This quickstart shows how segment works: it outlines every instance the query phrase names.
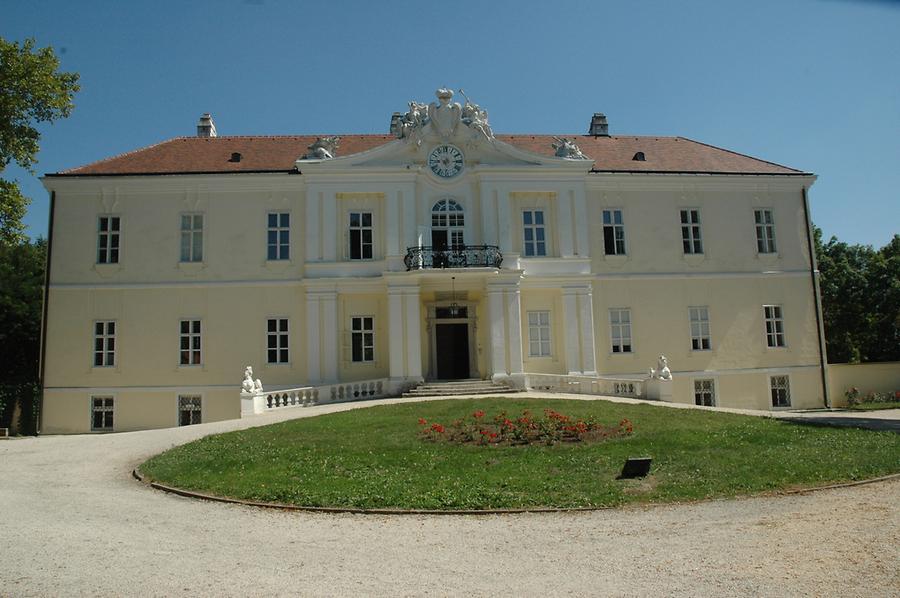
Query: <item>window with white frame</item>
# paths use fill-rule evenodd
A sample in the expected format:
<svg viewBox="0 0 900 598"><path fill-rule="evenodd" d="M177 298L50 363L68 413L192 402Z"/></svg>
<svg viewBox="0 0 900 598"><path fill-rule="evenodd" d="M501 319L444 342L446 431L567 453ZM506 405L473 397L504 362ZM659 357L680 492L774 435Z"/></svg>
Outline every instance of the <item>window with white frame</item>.
<svg viewBox="0 0 900 598"><path fill-rule="evenodd" d="M546 244L546 234L543 210L525 210L523 213L523 226L524 256L529 257L547 255Z"/></svg>
<svg viewBox="0 0 900 598"><path fill-rule="evenodd" d="M92 397L91 428L92 431L112 431L114 428L114 397Z"/></svg>
<svg viewBox="0 0 900 598"><path fill-rule="evenodd" d="M350 255L350 260L364 260L373 259L373 237L372 212L350 212L349 217Z"/></svg>
<svg viewBox="0 0 900 598"><path fill-rule="evenodd" d="M94 367L111 367L115 366L116 341L116 321L95 321L94 326Z"/></svg>
<svg viewBox="0 0 900 598"><path fill-rule="evenodd" d="M684 254L703 254L703 249L700 222L700 214L699 209L682 209L680 212L680 217Z"/></svg>
<svg viewBox="0 0 900 598"><path fill-rule="evenodd" d="M432 230L432 242L436 249L444 250L448 248L464 248L464 233L465 217L463 207L453 199L441 199L433 205L431 214Z"/></svg>
<svg viewBox="0 0 900 598"><path fill-rule="evenodd" d="M119 262L120 235L120 217L116 216L100 216L98 220L97 264L115 264Z"/></svg>
<svg viewBox="0 0 900 598"><path fill-rule="evenodd" d="M694 382L694 390L695 404L703 406L715 406L715 381L712 379L696 379Z"/></svg>
<svg viewBox="0 0 900 598"><path fill-rule="evenodd" d="M770 376L770 387L772 402L772 407L791 407L791 398L789 376L786 375Z"/></svg>
<svg viewBox="0 0 900 598"><path fill-rule="evenodd" d="M784 325L782 307L778 305L764 305L764 313L766 334L767 346L772 348L779 347L785 347Z"/></svg>
<svg viewBox="0 0 900 598"><path fill-rule="evenodd" d="M202 398L198 395L179 395L178 399L179 421L179 426L193 425L202 423Z"/></svg>
<svg viewBox="0 0 900 598"><path fill-rule="evenodd" d="M758 253L763 254L776 253L775 226L773 212L771 209L756 209L754 214Z"/></svg>
<svg viewBox="0 0 900 598"><path fill-rule="evenodd" d="M267 214L267 260L290 260L290 213L286 212L275 212Z"/></svg>
<svg viewBox="0 0 900 598"><path fill-rule="evenodd" d="M289 324L287 318L269 318L267 321L267 362L270 364L284 364L289 363Z"/></svg>
<svg viewBox="0 0 900 598"><path fill-rule="evenodd" d="M626 253L625 240L625 236L622 211L617 209L603 210L602 214L603 226L603 231L604 251L606 255L623 255Z"/></svg>
<svg viewBox="0 0 900 598"><path fill-rule="evenodd" d="M689 314L691 337L692 351L710 350L711 344L708 308L704 306L698 307L689 307Z"/></svg>
<svg viewBox="0 0 900 598"><path fill-rule="evenodd" d="M198 319L194 320L180 320L180 365L199 365L202 363L201 354L201 320Z"/></svg>
<svg viewBox="0 0 900 598"><path fill-rule="evenodd" d="M527 311L529 338L529 355L532 357L547 357L551 355L550 334L551 336L550 315L550 311Z"/></svg>
<svg viewBox="0 0 900 598"><path fill-rule="evenodd" d="M351 358L353 362L362 363L374 362L374 318L369 316L356 316L351 318Z"/></svg>
<svg viewBox="0 0 900 598"><path fill-rule="evenodd" d="M182 214L181 218L180 239L180 262L202 262L203 258L203 214Z"/></svg>
<svg viewBox="0 0 900 598"><path fill-rule="evenodd" d="M611 349L613 353L628 353L632 352L632 344L631 321L630 309L619 308L609 310L610 331L611 339Z"/></svg>

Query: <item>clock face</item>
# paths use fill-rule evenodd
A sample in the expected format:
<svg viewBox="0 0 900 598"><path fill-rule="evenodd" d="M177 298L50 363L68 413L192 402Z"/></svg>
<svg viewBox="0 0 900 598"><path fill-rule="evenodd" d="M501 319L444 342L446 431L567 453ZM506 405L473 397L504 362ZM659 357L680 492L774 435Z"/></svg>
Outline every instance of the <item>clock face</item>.
<svg viewBox="0 0 900 598"><path fill-rule="evenodd" d="M434 174L442 178L451 178L460 173L464 165L464 160L462 152L454 146L450 145L440 145L431 151L428 158L428 164Z"/></svg>

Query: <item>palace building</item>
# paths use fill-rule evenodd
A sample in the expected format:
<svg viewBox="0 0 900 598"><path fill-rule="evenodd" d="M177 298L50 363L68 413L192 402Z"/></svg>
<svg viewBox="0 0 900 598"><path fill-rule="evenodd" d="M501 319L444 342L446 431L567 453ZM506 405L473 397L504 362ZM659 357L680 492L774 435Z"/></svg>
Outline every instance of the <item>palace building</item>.
<svg viewBox="0 0 900 598"><path fill-rule="evenodd" d="M409 102L409 111L392 115L386 135L218 136L210 115L202 116L197 133L43 177L51 198L49 274L44 324L42 433L67 433L155 428L241 417L240 373L250 364L267 389L330 389L327 400L397 393L428 380L481 379L521 388L568 388L637 396L649 369L664 354L672 373L670 400L716 406L761 409L822 407L827 394L822 333L807 195L815 175L681 137L610 136L605 115L593 114L586 135L524 135L494 133L485 110L470 101L454 103L451 90L439 89L432 103Z"/></svg>

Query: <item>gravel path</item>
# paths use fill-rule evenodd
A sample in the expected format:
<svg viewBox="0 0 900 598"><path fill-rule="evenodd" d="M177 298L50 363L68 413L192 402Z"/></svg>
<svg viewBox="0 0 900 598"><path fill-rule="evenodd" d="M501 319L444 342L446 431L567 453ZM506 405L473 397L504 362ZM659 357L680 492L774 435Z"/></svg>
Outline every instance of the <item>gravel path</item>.
<svg viewBox="0 0 900 598"><path fill-rule="evenodd" d="M131 469L153 454L206 434L391 401L387 400L301 409L242 420L171 429L119 434L47 437L0 441L0 596L57 595L407 595L802 596L900 596L900 484L899 480L807 494L601 511L591 513L490 516L392 516L334 515L274 511L188 499L149 489L130 478Z"/></svg>

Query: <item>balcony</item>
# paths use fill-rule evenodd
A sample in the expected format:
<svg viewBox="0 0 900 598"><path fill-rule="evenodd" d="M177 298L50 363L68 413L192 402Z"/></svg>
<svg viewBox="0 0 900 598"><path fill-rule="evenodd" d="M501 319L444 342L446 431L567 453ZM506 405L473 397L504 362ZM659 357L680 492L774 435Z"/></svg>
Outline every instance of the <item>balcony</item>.
<svg viewBox="0 0 900 598"><path fill-rule="evenodd" d="M465 245L439 249L429 246L408 247L404 262L408 270L415 270L437 268L456 268L485 267L500 268L503 258L498 246L486 245Z"/></svg>

